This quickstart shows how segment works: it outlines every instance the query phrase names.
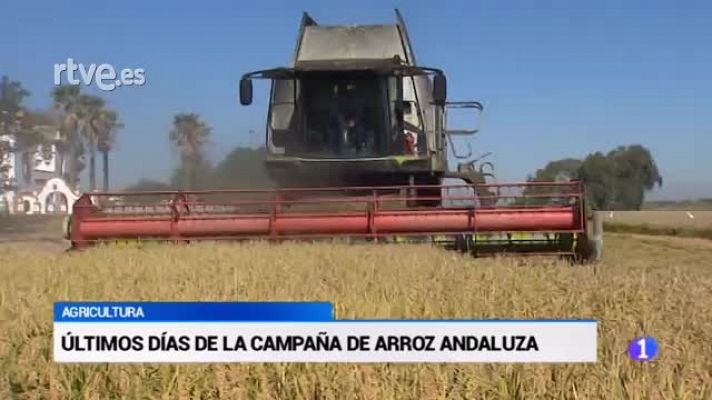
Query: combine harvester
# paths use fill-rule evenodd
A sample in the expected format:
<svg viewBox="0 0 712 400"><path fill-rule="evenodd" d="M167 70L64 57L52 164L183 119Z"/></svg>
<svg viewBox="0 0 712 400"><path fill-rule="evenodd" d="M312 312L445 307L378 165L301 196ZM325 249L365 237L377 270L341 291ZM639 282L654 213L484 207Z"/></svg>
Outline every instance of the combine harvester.
<svg viewBox="0 0 712 400"><path fill-rule="evenodd" d="M279 189L188 191L84 194L74 205L66 235L76 249L98 242L122 240L153 240L183 242L202 240L309 240L327 238L361 238L374 241L430 240L478 255L507 254L537 254L560 255L583 261L594 259L600 251L600 223L593 225L585 206L583 187L578 181L557 182L493 183L485 179L493 174L484 169L493 165L477 161L461 162L455 172L448 169L448 146L455 153L453 136L476 134L476 129L447 129L447 109L456 108L482 112L480 102L446 102L446 78L442 70L417 65L401 14L396 9L396 25L321 26L305 13L291 66L245 73L239 84L241 105L252 104L253 79L271 80L266 136L267 157L264 164ZM444 179L459 179L464 184L444 185Z"/></svg>

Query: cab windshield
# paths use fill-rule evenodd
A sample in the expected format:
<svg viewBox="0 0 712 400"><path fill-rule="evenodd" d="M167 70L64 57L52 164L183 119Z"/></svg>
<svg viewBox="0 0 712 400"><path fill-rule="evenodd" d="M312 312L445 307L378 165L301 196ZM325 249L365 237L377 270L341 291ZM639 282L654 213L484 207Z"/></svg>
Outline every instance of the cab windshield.
<svg viewBox="0 0 712 400"><path fill-rule="evenodd" d="M270 138L273 145L281 149L284 155L306 156L318 158L357 158L386 156L390 151L390 141L395 128L392 108L395 97L395 78L376 74L328 74L321 73L302 76L297 80L276 80L273 85L273 90L270 120Z"/></svg>

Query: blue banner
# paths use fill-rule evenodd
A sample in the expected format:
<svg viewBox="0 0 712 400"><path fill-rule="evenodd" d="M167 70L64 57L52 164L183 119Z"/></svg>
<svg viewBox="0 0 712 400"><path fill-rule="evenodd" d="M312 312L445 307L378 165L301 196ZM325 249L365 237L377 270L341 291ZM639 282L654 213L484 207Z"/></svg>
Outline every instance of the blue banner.
<svg viewBox="0 0 712 400"><path fill-rule="evenodd" d="M56 302L54 306L54 322L222 322L255 321L267 322L272 321L295 321L320 322L333 320L333 305L328 302Z"/></svg>

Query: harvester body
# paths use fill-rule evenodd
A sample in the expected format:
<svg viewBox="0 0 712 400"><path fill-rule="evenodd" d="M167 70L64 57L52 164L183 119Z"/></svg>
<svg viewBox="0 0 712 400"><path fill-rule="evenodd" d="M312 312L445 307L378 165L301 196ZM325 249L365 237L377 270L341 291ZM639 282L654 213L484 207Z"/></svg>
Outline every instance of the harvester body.
<svg viewBox="0 0 712 400"><path fill-rule="evenodd" d="M156 240L182 243L200 240L316 240L336 238L394 242L414 240L440 243L476 255L509 254L556 254L587 261L600 255L600 222L591 225L581 181L504 183L485 182L487 161L477 166L478 160L462 162L455 171L448 170L448 147L452 149L451 136L476 133L476 129L447 130L447 107L468 108L478 112L483 108L477 101L448 103L444 71L417 65L402 18L398 12L396 25L321 26L305 13L291 66L245 73L240 81L240 103L251 105L254 79L270 79L271 85L266 134L266 166L279 189L96 193L85 193L75 204L65 235L77 249L94 243L121 240ZM443 178L460 178L465 184L443 185Z"/></svg>

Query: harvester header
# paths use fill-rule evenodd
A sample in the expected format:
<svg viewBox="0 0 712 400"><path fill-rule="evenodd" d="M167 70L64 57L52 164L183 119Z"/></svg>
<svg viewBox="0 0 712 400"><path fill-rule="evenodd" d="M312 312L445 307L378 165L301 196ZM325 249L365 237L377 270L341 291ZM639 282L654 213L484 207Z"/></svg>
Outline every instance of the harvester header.
<svg viewBox="0 0 712 400"><path fill-rule="evenodd" d="M411 187L368 187L250 190L176 191L108 193L85 194L75 204L67 235L74 249L98 243L122 240L161 241L180 243L197 241L246 240L297 240L344 239L380 242L427 241L469 252L474 255L513 254L541 254L567 256L584 262L592 257L591 240L583 203L583 194L580 182L564 182L550 183L528 182L485 185L490 191L499 193L484 199L475 195L470 185L450 185L437 188L447 193L441 197L451 205L440 207L407 207L408 203L424 199L409 195ZM488 207L480 204L487 199Z"/></svg>

